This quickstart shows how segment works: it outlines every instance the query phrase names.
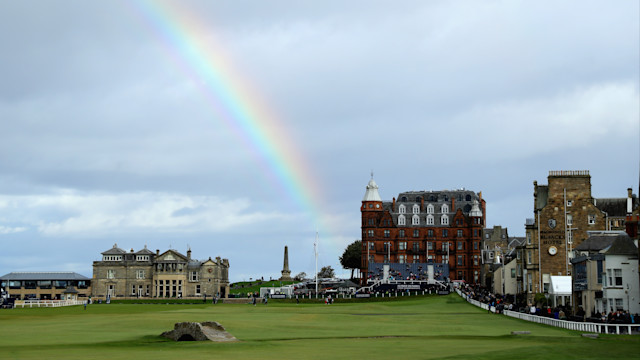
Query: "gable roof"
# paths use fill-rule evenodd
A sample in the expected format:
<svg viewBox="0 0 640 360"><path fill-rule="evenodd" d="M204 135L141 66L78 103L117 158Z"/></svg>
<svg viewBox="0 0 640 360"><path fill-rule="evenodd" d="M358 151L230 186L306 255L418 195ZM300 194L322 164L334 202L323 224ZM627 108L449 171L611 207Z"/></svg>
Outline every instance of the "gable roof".
<svg viewBox="0 0 640 360"><path fill-rule="evenodd" d="M175 250L171 249L170 249L155 257L155 261L158 262L176 262L180 261L183 262L187 262L188 258L184 255Z"/></svg>

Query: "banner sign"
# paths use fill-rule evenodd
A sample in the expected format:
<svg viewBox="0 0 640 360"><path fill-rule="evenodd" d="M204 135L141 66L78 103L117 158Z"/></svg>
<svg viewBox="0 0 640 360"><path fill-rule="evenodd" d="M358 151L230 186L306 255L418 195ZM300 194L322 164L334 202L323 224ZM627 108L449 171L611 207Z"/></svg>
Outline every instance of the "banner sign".
<svg viewBox="0 0 640 360"><path fill-rule="evenodd" d="M421 286L418 284L398 284L397 287L398 290L421 290Z"/></svg>
<svg viewBox="0 0 640 360"><path fill-rule="evenodd" d="M358 293L354 296L357 298L370 298L372 294Z"/></svg>
<svg viewBox="0 0 640 360"><path fill-rule="evenodd" d="M287 298L286 294L273 294L269 296L273 299L285 299Z"/></svg>

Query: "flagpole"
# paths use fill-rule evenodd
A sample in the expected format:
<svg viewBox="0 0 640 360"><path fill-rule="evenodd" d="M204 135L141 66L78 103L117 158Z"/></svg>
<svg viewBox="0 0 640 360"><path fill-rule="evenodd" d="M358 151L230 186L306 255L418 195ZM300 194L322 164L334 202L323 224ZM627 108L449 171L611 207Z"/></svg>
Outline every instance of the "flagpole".
<svg viewBox="0 0 640 360"><path fill-rule="evenodd" d="M318 230L316 230L316 236L314 245L315 257L315 271L316 275L315 288L316 300L318 297Z"/></svg>

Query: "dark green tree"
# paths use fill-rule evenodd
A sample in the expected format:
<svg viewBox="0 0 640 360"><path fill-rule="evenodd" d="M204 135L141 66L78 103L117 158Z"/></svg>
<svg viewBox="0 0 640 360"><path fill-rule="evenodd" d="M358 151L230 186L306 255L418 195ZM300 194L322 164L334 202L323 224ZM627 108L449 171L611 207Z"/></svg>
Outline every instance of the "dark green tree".
<svg viewBox="0 0 640 360"><path fill-rule="evenodd" d="M361 247L362 242L360 240L356 240L356 241L347 246L343 254L339 259L341 264L343 268L351 270L351 279L353 279L355 270L360 268L361 264L361 257L362 251Z"/></svg>
<svg viewBox="0 0 640 360"><path fill-rule="evenodd" d="M334 269L330 266L325 266L321 268L321 269L318 273L318 278L333 278L335 275Z"/></svg>
<svg viewBox="0 0 640 360"><path fill-rule="evenodd" d="M307 274L305 272L301 272L296 275L295 274L294 280L297 281L302 281L306 278Z"/></svg>

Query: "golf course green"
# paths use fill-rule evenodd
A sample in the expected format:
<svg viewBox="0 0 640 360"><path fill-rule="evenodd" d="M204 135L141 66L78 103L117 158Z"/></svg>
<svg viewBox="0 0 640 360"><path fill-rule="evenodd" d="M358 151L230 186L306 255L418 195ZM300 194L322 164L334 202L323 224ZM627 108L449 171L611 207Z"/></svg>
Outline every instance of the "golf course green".
<svg viewBox="0 0 640 360"><path fill-rule="evenodd" d="M333 305L282 303L270 301L268 305L226 304L194 304L190 305L164 304L97 304L81 307L0 310L0 359L279 359L576 359L638 359L640 355L640 336L601 335L598 339L585 338L578 332L549 327L488 313L469 304L455 294L445 296L417 297L400 301L339 303ZM185 321L217 321L240 341L232 343L197 342L174 342L159 336L162 332L173 329L175 323ZM511 331L530 331L530 335L511 335Z"/></svg>

